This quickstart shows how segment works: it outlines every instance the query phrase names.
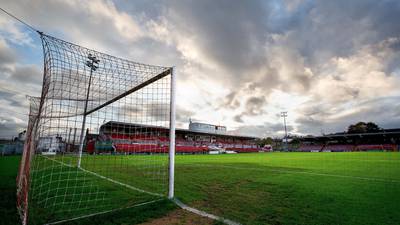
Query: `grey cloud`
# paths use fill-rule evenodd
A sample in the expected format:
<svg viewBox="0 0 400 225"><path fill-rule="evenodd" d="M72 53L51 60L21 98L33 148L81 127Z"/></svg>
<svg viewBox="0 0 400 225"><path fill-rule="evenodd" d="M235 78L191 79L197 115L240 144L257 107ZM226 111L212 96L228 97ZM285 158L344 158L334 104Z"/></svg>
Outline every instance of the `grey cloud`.
<svg viewBox="0 0 400 225"><path fill-rule="evenodd" d="M5 42L6 41L2 41L0 37L0 67L2 67L7 64L9 63L13 63L16 59L16 55L15 55L14 51L13 51L9 48Z"/></svg>
<svg viewBox="0 0 400 225"><path fill-rule="evenodd" d="M266 102L266 98L264 96L260 96L258 97L250 97L246 102L245 107L246 109L245 114L248 115L259 115L265 112L264 111L262 108L265 106Z"/></svg>
<svg viewBox="0 0 400 225"><path fill-rule="evenodd" d="M395 1L380 3L373 1L341 1L328 3L321 1L303 1L290 11L286 10L283 2L276 2L265 4L254 1L239 9L240 3L235 2L231 4L224 1L217 1L219 13L214 13L215 2L188 2L180 3L174 2L169 4L167 18L175 24L177 29L187 36L194 36L194 41L206 55L230 73L220 76L225 76L224 80L231 83L229 87L232 91L222 99L221 107L229 109L235 109L242 105L247 109L231 119L237 122L244 122L243 115L254 115L259 113L257 106L246 101L252 94L242 94L239 99L236 94L245 89L243 85L244 81L250 82L252 88L261 88L267 98L273 89L289 93L294 93L309 97L309 91L314 88L316 78L330 73L322 66L332 58L351 56L364 46L378 42L390 37L397 37L400 33L397 29L385 29L378 24L390 27L394 27L400 16L399 4ZM349 97L337 104L344 104L351 100L362 99L359 88L343 84L343 92ZM316 131L315 127L320 126L318 118L304 116L299 118L300 123L308 124L307 128L302 130ZM311 96L313 104L320 103L328 110L336 103L331 103L323 96ZM395 56L382 67L389 67L388 71L398 71L398 66L395 62L399 58ZM260 18L268 18L261 22L255 22L253 16ZM233 35L231 27L232 23L238 33ZM255 52L251 51L251 46L259 45ZM232 18L224 13L230 13L236 16ZM282 57L280 62L275 61L276 57ZM250 26L244 25L238 21L251 24ZM276 48L277 53L271 50L276 46L281 48ZM260 7L256 11L251 7ZM396 50L396 45L392 45L392 49ZM306 68L313 73L308 74ZM283 56L276 54L284 52ZM389 19L384 15L390 15ZM335 107L344 107L339 105Z"/></svg>
<svg viewBox="0 0 400 225"><path fill-rule="evenodd" d="M323 129L327 125L322 118L316 119L312 116L299 116L301 117L297 118L295 122L301 125L298 126L298 132L306 134L321 134L321 132L324 132ZM329 127L334 130L342 129L342 127L341 126L337 126L337 124L333 124L331 125L336 125L335 127L331 126Z"/></svg>
<svg viewBox="0 0 400 225"><path fill-rule="evenodd" d="M266 98L263 96L252 96L247 99L245 103L245 107L243 111L239 114L234 116L233 119L236 122L240 123L244 123L243 117L246 116L256 116L264 114L265 115L266 113L263 108L267 103ZM226 96L229 97L229 96L230 95Z"/></svg>
<svg viewBox="0 0 400 225"><path fill-rule="evenodd" d="M23 121L27 119L28 109L28 102L24 94L31 90L34 86L21 85L21 81L15 78L19 78L29 70L25 70L25 68L31 68L31 66L20 65L17 63L20 58L13 49L8 46L7 42L0 38L0 83L3 87L0 87L0 98L3 102L2 105L2 109L0 112L0 138L9 138L16 135L24 129L25 129L27 124ZM25 81L29 82L31 79L26 78ZM37 75L37 71L30 73Z"/></svg>
<svg viewBox="0 0 400 225"><path fill-rule="evenodd" d="M400 34L400 30L396 24L400 19L400 5L398 1L394 1L377 2L372 0L352 1L341 0L337 1L312 1L312 7L307 16L303 18L301 23L294 27L290 39L291 47L297 48L309 63L321 63L329 57L336 56L344 57L349 55L365 44L375 43L390 37L396 37Z"/></svg>
<svg viewBox="0 0 400 225"><path fill-rule="evenodd" d="M240 107L241 104L239 100L241 99L237 99L237 97L238 93L234 91L231 91L229 94L224 97L225 98L220 101L223 102L219 105L220 109L221 107L224 108L235 109L239 107Z"/></svg>
<svg viewBox="0 0 400 225"><path fill-rule="evenodd" d="M185 123L189 120L189 118L193 117L195 114L194 112L184 108L178 106L176 110L176 120L180 122Z"/></svg>
<svg viewBox="0 0 400 225"><path fill-rule="evenodd" d="M169 109L169 104L163 103L158 103L154 102L156 103L148 104L145 106L146 114L151 116L151 118L157 121L169 121L170 112Z"/></svg>
<svg viewBox="0 0 400 225"><path fill-rule="evenodd" d="M10 93L10 92L4 90L0 90L0 95L2 99L7 99L14 96L15 94L14 93Z"/></svg>
<svg viewBox="0 0 400 225"><path fill-rule="evenodd" d="M15 107L25 107L27 106L27 102L25 98L24 99L21 95L14 93L10 92L6 90L1 90L1 87L0 90L0 99L3 99L9 102L9 105ZM2 107L8 107L4 105L3 105Z"/></svg>
<svg viewBox="0 0 400 225"><path fill-rule="evenodd" d="M140 36L139 30L128 30L131 28L125 24L120 24L121 27L117 27L114 23L117 15L113 14L115 9L113 1L93 1L83 4L79 1L50 1L42 0L40 1L24 1L23 4L20 2L4 2L4 6L15 14L20 15L45 33L63 35L67 40L86 45L91 48L102 48L98 50L114 53L123 51L124 55L129 55L129 50L125 46L129 43L134 42L129 37L130 35L135 36ZM128 23L130 18L125 17L123 22Z"/></svg>
<svg viewBox="0 0 400 225"><path fill-rule="evenodd" d="M140 117L142 113L142 109L135 105L124 105L118 108L118 115L123 118L124 117L129 117L131 118L136 117Z"/></svg>
<svg viewBox="0 0 400 225"><path fill-rule="evenodd" d="M6 41L2 40L0 36L0 74L2 75L2 79L9 79L19 84L23 82L24 84L39 85L41 84L42 76L41 72L37 65L29 65L20 64L22 57L18 55L14 50L10 48Z"/></svg>
<svg viewBox="0 0 400 225"><path fill-rule="evenodd" d="M245 125L237 127L236 129L231 132L234 133L244 135L249 135L259 137L265 137L269 136L272 137L281 136L283 135L278 135L279 132L282 133L284 132L284 128L283 123L265 123L261 125ZM291 124L287 126L288 133L290 133L294 128Z"/></svg>
<svg viewBox="0 0 400 225"><path fill-rule="evenodd" d="M235 121L239 123L243 123L244 122L242 118L243 115L241 114L237 115L235 115L233 119Z"/></svg>
<svg viewBox="0 0 400 225"><path fill-rule="evenodd" d="M13 72L11 77L17 81L17 82L28 83L36 85L41 85L42 81L42 77L43 77L39 68L35 65L24 65L20 66L17 66Z"/></svg>
<svg viewBox="0 0 400 225"><path fill-rule="evenodd" d="M278 70L276 68L272 68L268 66L268 67L264 69L263 73L260 77L260 80L253 81L249 81L251 82L250 88L254 89L255 88L257 87L267 91L271 90L273 88L277 88L277 86L281 85L281 79L280 79Z"/></svg>
<svg viewBox="0 0 400 225"><path fill-rule="evenodd" d="M168 121L169 119L169 104L164 103L152 102L152 103L140 105L124 105L118 108L118 114L120 118L118 119L122 120L127 119L131 121L132 122L144 120L159 121L157 122L164 121ZM146 121L149 122L151 121Z"/></svg>
<svg viewBox="0 0 400 225"><path fill-rule="evenodd" d="M234 75L246 75L247 69L262 64L264 55L257 46L262 46L265 39L265 23L268 13L267 8L262 1L252 1L248 2L240 1L214 1L211 0L207 1L174 1L167 4L168 10L167 19L174 23L174 26L178 28L180 35L191 36L202 52L221 66Z"/></svg>
<svg viewBox="0 0 400 225"><path fill-rule="evenodd" d="M17 134L25 129L26 129L27 124L21 123L17 123L12 117L8 116L0 116L0 137L3 138L9 138L17 135Z"/></svg>
<svg viewBox="0 0 400 225"><path fill-rule="evenodd" d="M298 132L303 133L320 134L321 132L325 133L329 133L341 131L345 131L349 125L359 121L372 121L385 128L396 128L400 127L400 116L399 112L400 106L400 96L396 96L392 97L386 97L378 98L361 102L351 107L357 110L342 116L336 115L341 112L341 108L332 111L333 106L313 106L315 109L303 108L298 111L301 116L294 121L298 124Z"/></svg>
<svg viewBox="0 0 400 225"><path fill-rule="evenodd" d="M182 80L194 75L184 71L184 66L193 68L195 63L198 74L208 82L220 81L224 88L232 91L226 96L218 96L222 103L208 103L210 98L201 103L192 103L198 108L211 108L216 105L233 111L243 106L243 111L235 114L231 120L244 123L247 115L251 116L263 114L261 105L265 106L274 102L251 98L260 98L259 93L255 94L250 89L260 91L266 100L274 90L306 97L311 100L299 106L296 130L305 133L319 133L322 126L341 130L351 120L358 117L373 119L390 127L390 120L396 119L399 111L395 102L386 100L380 103L356 104L363 100L362 91L357 87L345 84L346 80L339 76L335 78L342 83L344 96L338 96L339 100L327 100L329 96L309 94L316 88L315 83L319 77L337 72L325 67L331 60L340 57L350 57L366 45L375 44L392 37L400 37L400 1L391 0L378 2L373 0L301 1L297 4L289 4L284 1L241 1L237 0L199 1L157 1L150 3L140 0L132 4L122 1L115 3L120 12L130 11L133 19L140 26L151 20L159 22L165 19L174 28L167 35L175 35L182 39L189 38L191 46L186 46L190 50L196 48L201 54L190 60L183 57L177 48L176 43L166 43L149 35L140 36L142 31L138 30L137 38L125 38L126 32L121 32L103 12L91 12L75 2L41 1L18 3L10 1L4 3L5 7L29 20L40 28L51 33L63 35L66 39L105 50L113 54L126 55L142 62L166 65L177 65ZM382 63L381 67L386 76L400 76L398 62L400 58L399 46L398 42L390 46L394 54ZM24 75L33 73L35 69L26 67L17 67L13 75L9 67L3 66L2 73L12 77L17 81L29 81L33 84L40 84L41 77L37 80L33 77ZM334 122L326 121L349 104L355 110L356 114L337 118ZM0 61L8 64L16 61L16 55L0 47ZM189 110L178 109L177 119L182 121L196 114ZM202 59L206 57L208 61L216 64L218 68L203 68L197 65ZM263 124L262 127L247 128L250 133L252 128L262 133L266 130L274 131L273 124ZM140 113L135 109L131 108L131 114ZM164 116L154 113L153 117L158 118ZM366 113L358 112L357 109L363 109ZM386 111L380 111L376 109L381 107ZM203 96L213 96L212 92Z"/></svg>
<svg viewBox="0 0 400 225"><path fill-rule="evenodd" d="M245 126L241 126L234 130L232 133L242 135L250 136L261 137L266 136L267 132L267 127L263 125L247 125Z"/></svg>

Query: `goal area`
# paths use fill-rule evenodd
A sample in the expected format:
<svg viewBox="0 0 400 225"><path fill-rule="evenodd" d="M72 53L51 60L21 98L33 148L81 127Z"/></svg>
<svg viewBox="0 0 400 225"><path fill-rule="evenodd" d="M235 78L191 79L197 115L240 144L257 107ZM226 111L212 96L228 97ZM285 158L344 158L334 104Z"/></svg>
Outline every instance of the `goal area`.
<svg viewBox="0 0 400 225"><path fill-rule="evenodd" d="M44 71L41 97L29 97L30 104L29 121L23 154L17 179L17 208L23 224L28 224L31 220L37 223L56 223L150 203L163 199L173 197L175 126L175 87L174 68L142 64L119 58L83 47L45 34L40 33L43 47L44 61Z"/></svg>

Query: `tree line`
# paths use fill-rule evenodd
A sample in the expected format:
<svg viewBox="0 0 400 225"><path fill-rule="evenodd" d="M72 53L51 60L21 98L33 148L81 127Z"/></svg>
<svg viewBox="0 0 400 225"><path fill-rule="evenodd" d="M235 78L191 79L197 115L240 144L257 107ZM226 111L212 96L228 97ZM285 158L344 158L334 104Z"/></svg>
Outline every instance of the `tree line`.
<svg viewBox="0 0 400 225"><path fill-rule="evenodd" d="M357 122L357 123L349 125L346 132L344 132L350 134L359 133L374 133L382 131L383 129L373 122ZM275 138L269 137L265 137L267 138L262 138L257 141L257 144L261 146L269 145L273 145L277 143L277 141L280 142L283 140ZM299 141L299 137L294 136L294 137L289 138L292 139L291 143Z"/></svg>

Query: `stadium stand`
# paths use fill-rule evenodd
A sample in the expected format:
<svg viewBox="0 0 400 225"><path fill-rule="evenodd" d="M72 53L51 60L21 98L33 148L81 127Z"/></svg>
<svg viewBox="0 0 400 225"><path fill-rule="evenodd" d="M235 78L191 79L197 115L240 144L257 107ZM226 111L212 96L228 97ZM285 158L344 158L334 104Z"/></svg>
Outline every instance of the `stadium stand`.
<svg viewBox="0 0 400 225"><path fill-rule="evenodd" d="M324 152L349 152L354 151L355 147L354 145L338 144L334 145L330 145L328 144L327 146L326 144L322 150Z"/></svg>
<svg viewBox="0 0 400 225"><path fill-rule="evenodd" d="M299 147L298 151L303 152L318 152L322 150L324 146L323 145L307 144L303 144Z"/></svg>
<svg viewBox="0 0 400 225"><path fill-rule="evenodd" d="M357 145L356 147L356 151L396 151L397 147L396 145L392 144L368 144L364 145Z"/></svg>
<svg viewBox="0 0 400 225"><path fill-rule="evenodd" d="M372 133L338 133L319 136L310 136L300 137L299 140L302 143L297 151L308 151L315 150L321 147L320 151L333 152L365 151L399 151L400 141L400 129L385 129L378 132Z"/></svg>
<svg viewBox="0 0 400 225"><path fill-rule="evenodd" d="M129 124L111 121L101 125L99 134L91 134L87 135L86 146L86 151L89 153L123 153L127 154L140 153L168 153L168 128L152 126L148 126L141 124ZM217 133L213 131L212 125L208 124L206 125L212 129L208 132L204 128L200 131L181 129L176 129L176 153L187 154L203 154L212 151L231 151L239 153L246 153L266 151L255 143L258 138L243 136L226 134L221 131L221 126L215 126L220 129ZM130 133L134 130L135 135L124 135Z"/></svg>

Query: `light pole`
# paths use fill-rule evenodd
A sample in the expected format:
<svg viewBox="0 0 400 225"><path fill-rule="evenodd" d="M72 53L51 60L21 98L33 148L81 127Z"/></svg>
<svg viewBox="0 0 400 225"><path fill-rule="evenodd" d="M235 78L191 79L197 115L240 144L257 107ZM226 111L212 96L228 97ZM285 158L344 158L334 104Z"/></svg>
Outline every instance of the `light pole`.
<svg viewBox="0 0 400 225"><path fill-rule="evenodd" d="M90 69L90 73L87 91L86 95L86 99L84 109L83 115L82 128L80 138L79 156L78 161L78 166L80 169L81 164L81 160L84 142L84 137L85 127L87 108L90 90L92 77L93 72L97 69L98 69L98 63L101 61L91 54L88 54L88 59L90 60L87 60L85 65L89 67Z"/></svg>
<svg viewBox="0 0 400 225"><path fill-rule="evenodd" d="M283 117L284 123L285 134L284 138L285 142L285 148L287 152L288 150L287 135L286 119L287 115L288 117L287 112L281 112L280 116Z"/></svg>

